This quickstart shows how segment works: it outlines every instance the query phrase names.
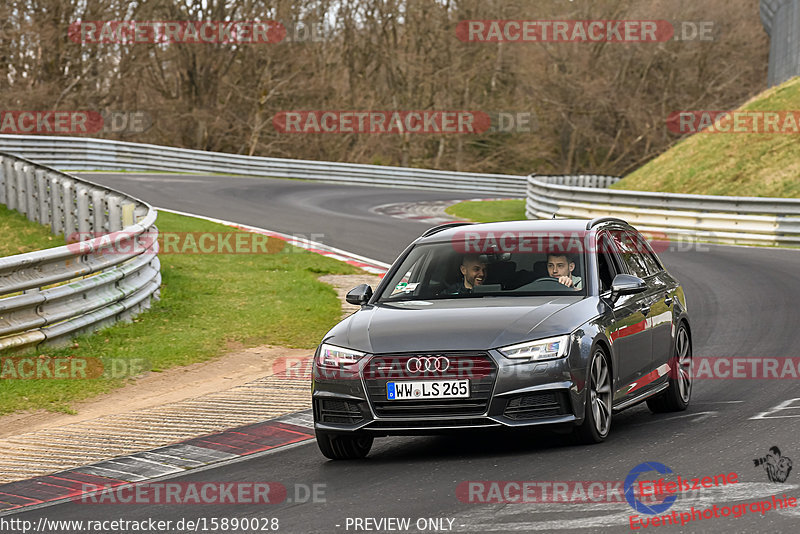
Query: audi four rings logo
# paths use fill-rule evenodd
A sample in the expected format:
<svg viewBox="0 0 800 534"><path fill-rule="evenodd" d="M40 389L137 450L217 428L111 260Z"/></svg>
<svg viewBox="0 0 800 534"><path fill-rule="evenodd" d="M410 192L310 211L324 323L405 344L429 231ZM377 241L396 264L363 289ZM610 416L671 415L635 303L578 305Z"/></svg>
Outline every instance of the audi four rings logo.
<svg viewBox="0 0 800 534"><path fill-rule="evenodd" d="M407 370L412 373L417 373L421 371L432 372L445 372L450 366L450 362L448 358L441 356L434 357L413 357L408 360L406 366Z"/></svg>

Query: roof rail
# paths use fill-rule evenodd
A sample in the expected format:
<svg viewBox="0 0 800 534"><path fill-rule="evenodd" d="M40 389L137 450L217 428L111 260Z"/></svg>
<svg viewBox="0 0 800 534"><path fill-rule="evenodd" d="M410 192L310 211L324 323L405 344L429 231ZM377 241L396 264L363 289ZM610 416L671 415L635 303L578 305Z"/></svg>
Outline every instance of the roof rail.
<svg viewBox="0 0 800 534"><path fill-rule="evenodd" d="M621 223L626 225L628 224L625 220L615 217L598 217L593 219L587 223L586 230L588 230L599 224L607 222L614 222Z"/></svg>
<svg viewBox="0 0 800 534"><path fill-rule="evenodd" d="M447 229L460 226L473 224L472 222L460 221L454 221L441 224L431 228L425 231L420 237L426 237Z"/></svg>

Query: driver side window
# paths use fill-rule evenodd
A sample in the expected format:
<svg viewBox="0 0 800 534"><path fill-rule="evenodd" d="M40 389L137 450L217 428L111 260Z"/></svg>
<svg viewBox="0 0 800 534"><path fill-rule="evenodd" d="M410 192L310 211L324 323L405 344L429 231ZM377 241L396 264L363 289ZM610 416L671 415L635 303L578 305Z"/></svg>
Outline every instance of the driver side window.
<svg viewBox="0 0 800 534"><path fill-rule="evenodd" d="M600 240L600 246L598 250L598 264L600 287L601 293L611 289L612 282L614 278L619 272L611 251L612 250L610 241L606 236L602 236Z"/></svg>

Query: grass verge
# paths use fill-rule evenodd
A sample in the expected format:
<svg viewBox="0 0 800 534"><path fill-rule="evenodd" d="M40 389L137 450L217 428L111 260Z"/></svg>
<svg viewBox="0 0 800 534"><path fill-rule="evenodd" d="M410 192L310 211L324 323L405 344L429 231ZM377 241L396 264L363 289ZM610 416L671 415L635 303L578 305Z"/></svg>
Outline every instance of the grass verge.
<svg viewBox="0 0 800 534"><path fill-rule="evenodd" d="M350 274L359 272L355 267L287 245L280 252L269 254L161 254L162 272L161 300L131 323L120 323L92 335L77 338L71 346L60 348L44 348L34 354L43 357L147 362L146 370L157 371L211 359L231 348L269 344L312 349L326 332L341 317L341 305L332 287L317 280L320 274ZM0 415L31 408L70 413L72 402L92 397L124 385L126 378L66 379L13 379L13 371L4 365L0 370ZM207 221L161 212L157 224L161 232L231 232L232 228ZM11 221L12 232L22 232L20 221Z"/></svg>
<svg viewBox="0 0 800 534"><path fill-rule="evenodd" d="M718 195L779 197L800 198L800 145L796 131L786 122L781 122L782 129L793 133L698 133L685 138L661 155L621 180L612 187L618 189ZM800 110L800 77L796 77L780 85L770 88L743 105L740 109L750 111Z"/></svg>
<svg viewBox="0 0 800 534"><path fill-rule="evenodd" d="M525 199L510 199L508 200L472 201L461 202L448 207L445 211L449 214L460 219L476 222L490 222L520 220L525 220Z"/></svg>
<svg viewBox="0 0 800 534"><path fill-rule="evenodd" d="M64 244L63 236L55 236L50 233L50 227L31 222L23 215L0 204L0 234L3 238L0 242L0 257L9 256L49 248L60 246Z"/></svg>

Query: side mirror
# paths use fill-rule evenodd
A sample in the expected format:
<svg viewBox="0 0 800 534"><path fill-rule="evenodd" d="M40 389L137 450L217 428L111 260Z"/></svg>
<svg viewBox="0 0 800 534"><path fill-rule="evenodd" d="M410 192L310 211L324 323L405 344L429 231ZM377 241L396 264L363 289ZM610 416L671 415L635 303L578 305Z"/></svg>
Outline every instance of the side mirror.
<svg viewBox="0 0 800 534"><path fill-rule="evenodd" d="M351 304L356 305L362 305L368 302L373 294L372 288L366 284L362 284L350 290L346 295L346 301Z"/></svg>
<svg viewBox="0 0 800 534"><path fill-rule="evenodd" d="M612 302L616 302L620 296L639 293L646 291L647 287L645 282L640 278L632 275L624 274L617 274L612 282L611 293L610 297Z"/></svg>

